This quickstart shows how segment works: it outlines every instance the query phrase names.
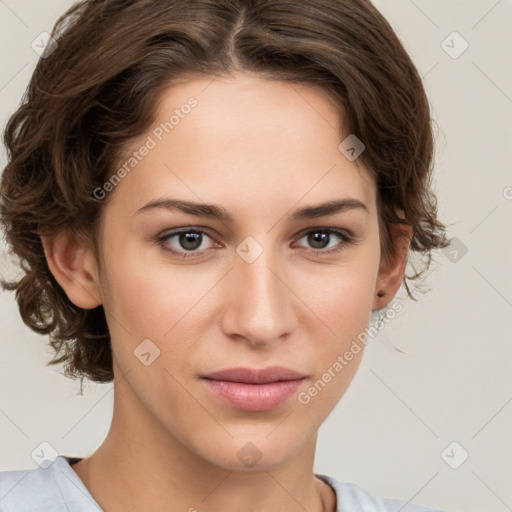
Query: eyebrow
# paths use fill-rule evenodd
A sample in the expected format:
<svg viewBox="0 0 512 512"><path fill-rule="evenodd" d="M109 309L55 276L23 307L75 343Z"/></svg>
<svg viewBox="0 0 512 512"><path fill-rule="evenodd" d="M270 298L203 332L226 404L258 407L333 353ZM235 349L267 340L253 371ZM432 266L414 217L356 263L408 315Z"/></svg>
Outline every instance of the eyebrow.
<svg viewBox="0 0 512 512"><path fill-rule="evenodd" d="M166 198L162 199L152 200L137 210L137 214L150 211L157 209L165 209L178 210L186 214L229 222L233 222L234 218L231 213L219 205L193 202L182 200ZM369 215L369 209L364 203L357 199L353 198L346 198L342 199L329 201L318 205L304 207L294 210L292 216L292 220L308 219L313 219L325 216L329 216L353 210L360 210Z"/></svg>

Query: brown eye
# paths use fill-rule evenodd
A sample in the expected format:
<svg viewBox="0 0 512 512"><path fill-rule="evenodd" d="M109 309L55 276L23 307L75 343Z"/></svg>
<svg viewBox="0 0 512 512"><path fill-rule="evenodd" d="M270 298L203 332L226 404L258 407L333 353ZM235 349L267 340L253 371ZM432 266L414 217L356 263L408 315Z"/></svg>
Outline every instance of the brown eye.
<svg viewBox="0 0 512 512"><path fill-rule="evenodd" d="M158 237L158 242L162 247L165 250L180 257L193 257L202 252L207 250L208 248L199 249L203 244L205 237L211 238L209 234L202 228L183 228L185 229L175 230ZM169 241L174 240L174 244L172 247Z"/></svg>
<svg viewBox="0 0 512 512"><path fill-rule="evenodd" d="M347 233L341 230L326 228L317 228L308 231L302 235L301 239L305 238L307 242L315 253L330 254L340 252L347 245L353 243L353 237ZM331 245L331 250L323 250L329 247L329 245L333 240L336 245Z"/></svg>

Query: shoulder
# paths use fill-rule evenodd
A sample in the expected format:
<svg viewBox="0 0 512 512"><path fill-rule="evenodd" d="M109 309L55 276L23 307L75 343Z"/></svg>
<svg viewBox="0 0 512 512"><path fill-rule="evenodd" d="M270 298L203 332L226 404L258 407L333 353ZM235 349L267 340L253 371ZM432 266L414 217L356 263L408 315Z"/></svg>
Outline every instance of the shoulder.
<svg viewBox="0 0 512 512"><path fill-rule="evenodd" d="M68 459L63 456L59 456L46 467L38 467L34 469L4 471L0 471L0 512L68 512L72 510L79 512L100 512L101 510L94 501L81 481L69 464Z"/></svg>
<svg viewBox="0 0 512 512"><path fill-rule="evenodd" d="M0 471L0 512L48 510L52 508L57 511L65 510L64 504L58 490L52 465L50 468L44 469L40 468L25 470Z"/></svg>
<svg viewBox="0 0 512 512"><path fill-rule="evenodd" d="M317 477L321 478L333 488L336 494L337 500L337 507L336 512L344 512L354 510L362 512L443 512L437 509L423 507L401 500L389 498L378 498L373 496L356 484L348 482L341 482L332 477L321 474L316 474Z"/></svg>

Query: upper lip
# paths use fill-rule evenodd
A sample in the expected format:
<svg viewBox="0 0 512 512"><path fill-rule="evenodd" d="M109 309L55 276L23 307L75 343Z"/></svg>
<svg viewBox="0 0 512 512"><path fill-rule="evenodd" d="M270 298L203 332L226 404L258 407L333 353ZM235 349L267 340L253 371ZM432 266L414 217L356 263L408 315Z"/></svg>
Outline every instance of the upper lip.
<svg viewBox="0 0 512 512"><path fill-rule="evenodd" d="M284 367L276 366L272 366L261 369L257 369L246 367L230 368L209 373L201 376L202 378L225 381L256 384L262 384L280 381L301 379L306 377L304 374Z"/></svg>

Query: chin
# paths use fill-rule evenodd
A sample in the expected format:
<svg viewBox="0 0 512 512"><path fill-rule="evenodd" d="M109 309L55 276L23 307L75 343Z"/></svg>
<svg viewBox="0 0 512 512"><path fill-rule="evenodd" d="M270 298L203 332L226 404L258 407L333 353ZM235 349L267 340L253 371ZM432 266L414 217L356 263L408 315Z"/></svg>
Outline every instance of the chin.
<svg viewBox="0 0 512 512"><path fill-rule="evenodd" d="M230 471L252 472L273 470L285 464L297 454L304 447L304 443L300 443L297 439L292 439L288 436L285 438L277 433L267 434L272 431L266 429L264 433L254 437L245 435L231 438L226 433L226 442L213 442L209 453L204 452L208 447L203 444L198 452L200 456L217 466Z"/></svg>

